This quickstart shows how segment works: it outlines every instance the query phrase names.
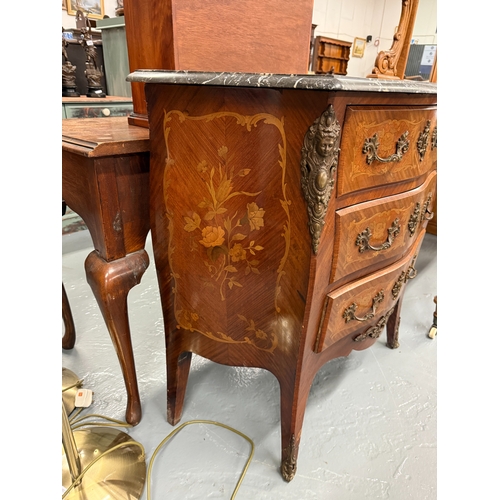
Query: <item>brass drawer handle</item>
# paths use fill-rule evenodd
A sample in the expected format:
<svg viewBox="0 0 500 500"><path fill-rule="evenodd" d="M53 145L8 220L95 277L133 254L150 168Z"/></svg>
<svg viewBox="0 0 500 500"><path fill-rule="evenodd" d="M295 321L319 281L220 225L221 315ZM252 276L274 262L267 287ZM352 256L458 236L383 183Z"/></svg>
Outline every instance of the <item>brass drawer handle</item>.
<svg viewBox="0 0 500 500"><path fill-rule="evenodd" d="M432 132L431 141L431 150L433 150L437 148L437 125Z"/></svg>
<svg viewBox="0 0 500 500"><path fill-rule="evenodd" d="M352 320L356 320L361 322L370 320L374 317L377 308L384 298L384 294L383 290L379 291L372 300L372 307L371 311L362 317L357 317L355 313L358 307L357 303L353 303L348 307L346 308L343 314L343 318L347 324L349 322Z"/></svg>
<svg viewBox="0 0 500 500"><path fill-rule="evenodd" d="M366 154L366 162L370 165L375 160L384 163L401 161L403 155L409 150L408 130L401 135L396 144L396 152L388 157L384 158L379 157L377 153L379 146L378 134L376 132L373 137L365 139L362 151L363 154Z"/></svg>
<svg viewBox="0 0 500 500"><path fill-rule="evenodd" d="M353 338L353 341L360 342L366 340L368 337L377 339L381 334L386 325L389 318L393 312L394 308L390 309L385 315L380 318L376 325L366 330L364 333L360 334Z"/></svg>
<svg viewBox="0 0 500 500"><path fill-rule="evenodd" d="M423 207L422 213L421 220L430 220L434 217L434 213L429 210L429 206L431 202L432 198L432 192L428 197Z"/></svg>
<svg viewBox="0 0 500 500"><path fill-rule="evenodd" d="M431 122L428 119L425 126L423 131L421 132L417 141L417 150L419 154L420 160L421 161L423 161L428 145L429 141L430 127Z"/></svg>
<svg viewBox="0 0 500 500"><path fill-rule="evenodd" d="M391 291L394 301L398 298L400 292L403 286L408 280L413 279L417 276L417 271L414 266L417 256L416 254L412 260L410 265L406 271L402 271L400 275L394 285Z"/></svg>
<svg viewBox="0 0 500 500"><path fill-rule="evenodd" d="M411 216L410 217L408 224L408 228L411 238L415 234L418 224L420 220L420 204L418 201Z"/></svg>
<svg viewBox="0 0 500 500"><path fill-rule="evenodd" d="M406 273L405 278L405 282L411 279L414 279L417 275L417 271L415 267L414 266L415 261L417 257L418 256L414 256L410 265Z"/></svg>
<svg viewBox="0 0 500 500"><path fill-rule="evenodd" d="M369 241L372 236L371 228L367 228L357 236L356 240L356 244L359 248L359 252L362 253L366 250L370 249L374 251L379 251L384 250L390 248L396 236L399 234L400 230L399 220L397 217L393 222L390 228L387 229L388 237L386 241L381 245L377 247L369 245Z"/></svg>

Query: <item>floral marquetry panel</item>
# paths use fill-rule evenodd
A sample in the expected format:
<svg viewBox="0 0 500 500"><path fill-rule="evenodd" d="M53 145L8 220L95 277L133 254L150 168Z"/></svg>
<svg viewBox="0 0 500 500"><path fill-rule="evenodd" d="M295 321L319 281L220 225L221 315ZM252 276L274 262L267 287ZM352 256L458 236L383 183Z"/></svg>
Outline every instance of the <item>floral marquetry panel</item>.
<svg viewBox="0 0 500 500"><path fill-rule="evenodd" d="M283 121L278 117L264 113L249 116L225 111L198 116L191 116L179 110L164 111L163 128L167 154L163 179L165 222L168 228L168 257L171 273L171 291L175 328L198 333L216 342L230 344L246 344L257 350L272 353L288 334L287 323L288 301L282 285L289 277L290 231L290 200L286 187L287 178L286 139ZM259 168L264 163L267 169Z"/></svg>

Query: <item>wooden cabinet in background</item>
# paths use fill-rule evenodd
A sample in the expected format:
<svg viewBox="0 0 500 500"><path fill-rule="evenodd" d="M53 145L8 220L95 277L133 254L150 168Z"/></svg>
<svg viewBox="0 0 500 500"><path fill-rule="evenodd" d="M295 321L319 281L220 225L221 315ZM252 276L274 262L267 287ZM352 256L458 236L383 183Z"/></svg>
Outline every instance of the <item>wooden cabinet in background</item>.
<svg viewBox="0 0 500 500"><path fill-rule="evenodd" d="M319 74L324 74L333 72L336 75L347 75L347 67L350 56L350 51L352 43L340 40L319 36L315 38L312 72Z"/></svg>
<svg viewBox="0 0 500 500"><path fill-rule="evenodd" d="M208 2L204 0L142 0L124 2L128 53L131 72L142 69L180 70L269 73L291 73L304 74L308 72L309 62L311 25L314 0L226 0L222 2ZM133 82L132 87L134 110L128 121L133 125L148 126L146 101L144 93L144 84Z"/></svg>
<svg viewBox="0 0 500 500"><path fill-rule="evenodd" d="M124 96L131 97L132 93L130 83L126 81L126 77L130 74L125 28L125 19L123 15L118 17L108 18L96 21L96 25L101 31L104 62L106 67L106 83L109 94L115 96Z"/></svg>
<svg viewBox="0 0 500 500"><path fill-rule="evenodd" d="M132 100L130 97L113 96L107 96L104 98L90 98L83 95L79 97L62 97L62 118L101 118L123 116L129 116L133 109Z"/></svg>

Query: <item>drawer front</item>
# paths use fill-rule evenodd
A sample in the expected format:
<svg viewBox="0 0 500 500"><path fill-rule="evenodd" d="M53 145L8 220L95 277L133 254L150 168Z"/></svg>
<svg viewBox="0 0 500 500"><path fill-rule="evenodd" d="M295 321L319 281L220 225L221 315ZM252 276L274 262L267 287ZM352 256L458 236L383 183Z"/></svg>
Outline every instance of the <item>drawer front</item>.
<svg viewBox="0 0 500 500"><path fill-rule="evenodd" d="M437 131L436 115L437 109L433 107L419 108L397 107L391 108L383 107L348 107L342 135L337 184L337 197L357 191L413 179L428 172L434 168L436 163Z"/></svg>
<svg viewBox="0 0 500 500"><path fill-rule="evenodd" d="M66 105L66 112L67 118L102 118L109 117L126 116L130 115L133 110L133 104L120 104L114 105L108 104L87 106L83 105Z"/></svg>
<svg viewBox="0 0 500 500"><path fill-rule="evenodd" d="M315 348L316 352L321 352L339 340L351 334L354 342L361 342L369 337L378 337L382 332L387 320L401 295L407 282L417 275L414 266L425 232L421 230L415 240L413 246L403 259L392 265L357 281L353 284L346 285L327 295L323 320L319 330Z"/></svg>
<svg viewBox="0 0 500 500"><path fill-rule="evenodd" d="M432 216L432 208L435 197L436 185L436 173L432 172L425 183L419 187L401 194L395 195L377 200L358 204L337 211L335 217L335 242L330 283L347 278L352 274L367 268L367 272L371 272L381 268L403 255L413 243L421 227L425 227Z"/></svg>

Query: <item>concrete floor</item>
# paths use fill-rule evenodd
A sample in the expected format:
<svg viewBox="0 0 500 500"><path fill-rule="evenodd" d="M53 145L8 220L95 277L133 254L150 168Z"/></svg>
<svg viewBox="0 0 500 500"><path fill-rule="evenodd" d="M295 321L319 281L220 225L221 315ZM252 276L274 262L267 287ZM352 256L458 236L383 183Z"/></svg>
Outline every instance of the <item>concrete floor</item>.
<svg viewBox="0 0 500 500"><path fill-rule="evenodd" d="M385 346L385 334L369 349L327 363L317 374L309 396L302 433L296 477L289 483L283 481L279 472L280 457L279 387L275 377L265 370L221 366L197 356L193 359L181 423L196 419L218 421L239 430L254 441L255 454L236 498L240 500L357 500L361 499L432 500L437 498L437 436L436 359L438 338L430 339L427 335L434 312L433 298L436 294L437 238L427 234L416 265L418 276L407 284L400 328L400 348L392 351ZM84 411L124 420L126 397L121 371L105 325L84 273L84 260L93 247L87 230L62 236L62 276L71 305L78 339L73 351L62 351L62 365L84 379L84 387L94 391L94 403ZM208 425L191 425L182 430L157 456L152 473L151 500L230 499L250 451L248 442L224 429ZM146 248L152 261L142 280L129 294L129 311L138 380L143 409L143 418L139 425L126 431L146 448L148 463L157 446L174 429L166 421L166 379L163 325L151 243L149 238ZM145 487L141 499L147 499Z"/></svg>

